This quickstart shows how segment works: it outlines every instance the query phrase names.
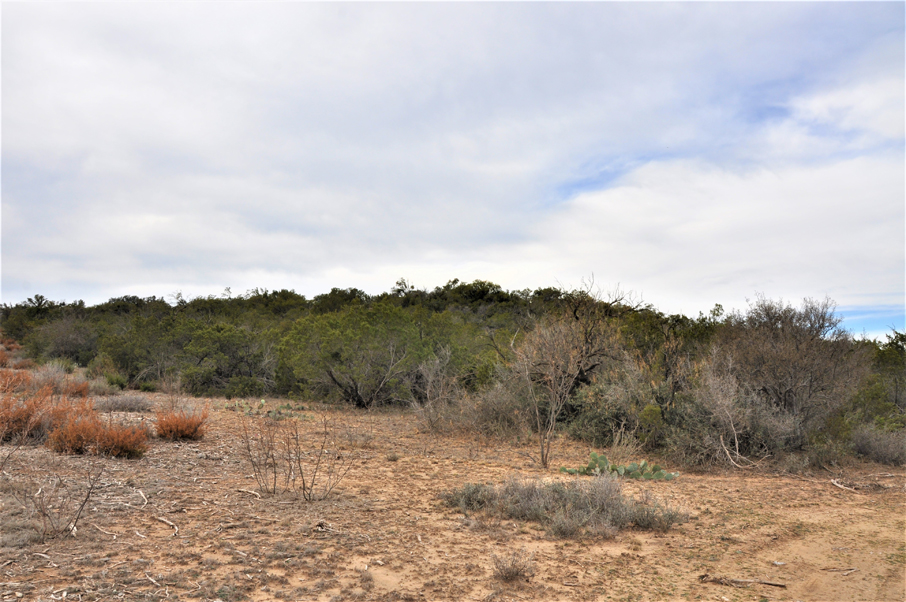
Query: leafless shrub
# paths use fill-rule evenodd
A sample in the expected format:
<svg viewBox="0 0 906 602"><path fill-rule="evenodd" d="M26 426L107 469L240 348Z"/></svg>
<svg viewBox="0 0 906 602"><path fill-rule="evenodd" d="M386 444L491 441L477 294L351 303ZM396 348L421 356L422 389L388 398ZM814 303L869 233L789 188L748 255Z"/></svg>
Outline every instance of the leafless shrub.
<svg viewBox="0 0 906 602"><path fill-rule="evenodd" d="M445 347L440 350L431 358L421 363L415 372L409 389L411 394L410 403L421 425L427 430L433 432L441 431L449 418L449 410L462 396L462 391L455 376L450 371L451 350Z"/></svg>
<svg viewBox="0 0 906 602"><path fill-rule="evenodd" d="M519 394L518 387L503 373L492 386L475 394L464 396L458 404L459 415L451 417L463 430L485 436L502 439L526 434L529 430L529 408Z"/></svg>
<svg viewBox="0 0 906 602"><path fill-rule="evenodd" d="M312 450L306 449L306 441L312 440L302 429L299 421L295 419L278 421L268 418L257 420L250 418L243 418L241 434L243 454L250 464L259 489L265 494L275 494L283 491L294 492L307 501L326 499L352 468L352 457L339 451L337 429L329 418L322 416L316 439L318 445Z"/></svg>
<svg viewBox="0 0 906 602"><path fill-rule="evenodd" d="M245 458L250 464L259 489L265 494L277 494L279 472L278 463L279 445L278 440L279 422L270 418L255 420L245 416L241 422L242 451Z"/></svg>
<svg viewBox="0 0 906 602"><path fill-rule="evenodd" d="M84 485L80 485L70 480L66 480L58 475L53 475L39 482L13 479L4 475L0 482L0 493L13 499L15 507L11 513L18 514L18 523L33 528L37 538L42 541L64 534L76 534L77 525L86 506L99 485L104 470L102 466L89 466ZM0 513L6 514L8 505L4 504L0 509Z"/></svg>
<svg viewBox="0 0 906 602"><path fill-rule="evenodd" d="M789 450L801 449L807 442L809 435L824 424L828 417L846 402L869 368L867 349L855 344L850 334L841 325L843 319L835 314L835 305L831 300L817 301L806 298L799 308L759 296L745 314L737 313L728 317L716 344L727 357L726 370L735 379L743 396L738 397L736 406L750 412L752 445L741 447L741 453L750 453L762 445Z"/></svg>
<svg viewBox="0 0 906 602"><path fill-rule="evenodd" d="M500 556L492 554L491 558L494 566L494 577L504 582L509 583L519 580L529 580L534 576L535 572L534 554L528 552L523 548L508 555Z"/></svg>
<svg viewBox="0 0 906 602"><path fill-rule="evenodd" d="M901 465L906 464L906 431L889 432L880 430L870 425L861 425L852 432L852 443L856 452L876 462L892 465Z"/></svg>
<svg viewBox="0 0 906 602"><path fill-rule="evenodd" d="M340 452L336 445L335 430L331 422L326 416L322 416L319 431L319 446L312 451L305 451L304 446L305 438L299 427L299 421L292 419L284 422L281 429L281 442L283 467L287 489L297 492L307 501L326 499L352 467L351 457Z"/></svg>

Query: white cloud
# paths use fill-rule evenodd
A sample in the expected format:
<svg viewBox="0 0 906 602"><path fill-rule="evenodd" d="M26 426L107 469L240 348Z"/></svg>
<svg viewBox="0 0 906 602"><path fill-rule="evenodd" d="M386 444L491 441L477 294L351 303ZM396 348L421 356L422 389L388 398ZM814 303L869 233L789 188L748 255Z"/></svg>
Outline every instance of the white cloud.
<svg viewBox="0 0 906 602"><path fill-rule="evenodd" d="M869 294L869 302L902 302L903 145L903 6L895 4L311 4L299 3L91 4L13 3L3 13L3 302L15 302L35 293L97 301L116 294L217 293L223 288L290 287L312 295L338 285L386 291L400 275L430 287L454 277L494 279L509 288L576 284L588 274L641 291L653 302L693 312L721 299L740 299L758 290L786 297Z"/></svg>

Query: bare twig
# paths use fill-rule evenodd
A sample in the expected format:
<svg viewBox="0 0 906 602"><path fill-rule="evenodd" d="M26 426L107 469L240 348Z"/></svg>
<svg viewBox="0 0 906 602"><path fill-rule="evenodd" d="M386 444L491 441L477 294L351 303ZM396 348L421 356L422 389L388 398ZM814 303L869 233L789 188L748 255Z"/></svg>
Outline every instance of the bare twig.
<svg viewBox="0 0 906 602"><path fill-rule="evenodd" d="M258 493L254 491L245 489L238 489L239 492L247 493L255 496L259 499L261 499L261 495Z"/></svg>
<svg viewBox="0 0 906 602"><path fill-rule="evenodd" d="M759 584L782 588L786 588L788 585L779 583L766 581L758 579L736 579L718 576L714 576L707 574L699 575L699 581L704 583L708 582L721 584L739 588L745 588L752 584Z"/></svg>
<svg viewBox="0 0 906 602"><path fill-rule="evenodd" d="M849 487L847 487L843 485L835 479L833 479L829 482L835 486L841 489L855 493L860 494L862 494L861 493Z"/></svg>
<svg viewBox="0 0 906 602"><path fill-rule="evenodd" d="M153 518L158 521L166 524L170 526L175 530L172 536L178 535L179 531L179 527L170 521L161 517L154 516Z"/></svg>

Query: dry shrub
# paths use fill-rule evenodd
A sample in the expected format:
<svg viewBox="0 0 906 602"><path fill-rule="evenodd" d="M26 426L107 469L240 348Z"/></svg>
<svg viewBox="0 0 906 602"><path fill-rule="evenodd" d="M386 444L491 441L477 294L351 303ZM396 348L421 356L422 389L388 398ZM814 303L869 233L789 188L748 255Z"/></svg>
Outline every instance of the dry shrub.
<svg viewBox="0 0 906 602"><path fill-rule="evenodd" d="M52 361L44 365L40 366L33 371L33 386L38 389L50 386L55 394L59 394L63 392L65 387L67 371L61 362L56 361Z"/></svg>
<svg viewBox="0 0 906 602"><path fill-rule="evenodd" d="M35 368L36 364L32 359L28 358L12 358L9 362L9 367L20 370L30 370Z"/></svg>
<svg viewBox="0 0 906 602"><path fill-rule="evenodd" d="M0 349L0 367L6 368L9 362L9 356L7 352L3 349Z"/></svg>
<svg viewBox="0 0 906 602"><path fill-rule="evenodd" d="M30 375L27 371L8 369L4 369L0 371L0 394L6 394L23 391L31 386L32 380Z"/></svg>
<svg viewBox="0 0 906 602"><path fill-rule="evenodd" d="M78 397L83 398L88 396L89 392L89 383L86 381L67 381L64 385L62 393L67 396L72 397Z"/></svg>
<svg viewBox="0 0 906 602"><path fill-rule="evenodd" d="M96 453L113 457L136 458L142 457L147 450L148 432L145 427L114 424L105 424L98 433L96 444Z"/></svg>
<svg viewBox="0 0 906 602"><path fill-rule="evenodd" d="M906 431L887 432L870 425L862 425L853 431L852 436L853 447L857 453L879 463L894 465L901 465L906 464Z"/></svg>
<svg viewBox="0 0 906 602"><path fill-rule="evenodd" d="M96 400L94 405L96 410L103 413L116 412L151 412L154 403L145 396L127 394L108 397L104 399Z"/></svg>
<svg viewBox="0 0 906 602"><path fill-rule="evenodd" d="M529 581L535 572L534 557L534 553L528 553L524 548L517 551L513 551L510 555L499 556L492 554L492 559L494 566L494 577L507 583L522 579Z"/></svg>
<svg viewBox="0 0 906 602"><path fill-rule="evenodd" d="M34 440L39 441L45 439L54 426L62 423L69 410L69 402L65 398L54 399L51 387L47 386L30 395L7 395L0 397L0 441L18 440L16 441Z"/></svg>
<svg viewBox="0 0 906 602"><path fill-rule="evenodd" d="M67 421L51 431L46 444L53 450L60 453L77 454L83 454L95 449L100 433L104 426L97 414L92 411L82 411L78 412Z"/></svg>
<svg viewBox="0 0 906 602"><path fill-rule="evenodd" d="M209 415L209 409L205 408L199 411L171 410L157 413L156 431L159 437L172 440L183 439L197 440L203 438L205 424Z"/></svg>

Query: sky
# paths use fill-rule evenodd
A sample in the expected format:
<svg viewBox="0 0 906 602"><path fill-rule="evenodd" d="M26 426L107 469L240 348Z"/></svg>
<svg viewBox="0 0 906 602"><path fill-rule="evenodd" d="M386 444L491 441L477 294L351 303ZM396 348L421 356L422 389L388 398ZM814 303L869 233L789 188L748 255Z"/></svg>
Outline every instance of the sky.
<svg viewBox="0 0 906 602"><path fill-rule="evenodd" d="M797 305L804 298L835 300L849 330L874 337L906 326L906 154L903 2L589 3L213 3L3 3L0 7L0 236L0 301L14 304L34 295L96 304L113 297L240 294L251 289L291 289L311 297L336 287L388 292L399 277L428 290L452 280L490 280L510 290L580 286L591 279L603 291L626 290L665 313L705 314L716 304L743 311L758 294Z"/></svg>

